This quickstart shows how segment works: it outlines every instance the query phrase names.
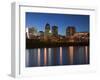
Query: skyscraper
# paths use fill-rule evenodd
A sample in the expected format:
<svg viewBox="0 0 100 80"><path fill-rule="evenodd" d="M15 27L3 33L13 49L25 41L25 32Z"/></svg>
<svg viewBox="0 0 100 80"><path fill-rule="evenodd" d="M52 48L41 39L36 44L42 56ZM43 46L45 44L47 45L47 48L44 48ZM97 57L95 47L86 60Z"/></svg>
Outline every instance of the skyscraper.
<svg viewBox="0 0 100 80"><path fill-rule="evenodd" d="M45 35L50 35L51 33L50 26L51 25L47 23L45 26Z"/></svg>
<svg viewBox="0 0 100 80"><path fill-rule="evenodd" d="M57 36L58 34L58 28L55 24L53 27L52 25L52 35Z"/></svg>
<svg viewBox="0 0 100 80"><path fill-rule="evenodd" d="M76 28L73 26L68 26L66 29L66 36L70 36L74 35L75 31L76 33Z"/></svg>

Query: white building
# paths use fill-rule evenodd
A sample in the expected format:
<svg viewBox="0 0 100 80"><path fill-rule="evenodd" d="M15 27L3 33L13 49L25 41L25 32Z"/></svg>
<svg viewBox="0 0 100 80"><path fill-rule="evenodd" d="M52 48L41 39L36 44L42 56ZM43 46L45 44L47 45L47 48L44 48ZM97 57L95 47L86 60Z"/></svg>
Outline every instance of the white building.
<svg viewBox="0 0 100 80"><path fill-rule="evenodd" d="M26 31L26 36L28 39L32 36L37 36L38 34L37 29L34 27L32 27L28 28L27 26Z"/></svg>
<svg viewBox="0 0 100 80"><path fill-rule="evenodd" d="M29 40L29 28L26 28L25 32L26 30L26 36Z"/></svg>

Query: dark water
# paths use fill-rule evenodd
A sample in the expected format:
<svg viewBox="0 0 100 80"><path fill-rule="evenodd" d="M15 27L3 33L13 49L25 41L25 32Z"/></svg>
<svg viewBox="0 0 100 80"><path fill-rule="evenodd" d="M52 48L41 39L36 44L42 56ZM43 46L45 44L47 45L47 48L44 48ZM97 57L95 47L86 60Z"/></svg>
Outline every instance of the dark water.
<svg viewBox="0 0 100 80"><path fill-rule="evenodd" d="M52 66L67 65L78 65L85 64L89 64L89 47L87 46L76 46L72 47L74 46L70 46L68 47L64 47L50 48L42 48L30 49L26 49L26 59L25 57L26 61L25 59L26 63L26 67L30 67L43 66Z"/></svg>

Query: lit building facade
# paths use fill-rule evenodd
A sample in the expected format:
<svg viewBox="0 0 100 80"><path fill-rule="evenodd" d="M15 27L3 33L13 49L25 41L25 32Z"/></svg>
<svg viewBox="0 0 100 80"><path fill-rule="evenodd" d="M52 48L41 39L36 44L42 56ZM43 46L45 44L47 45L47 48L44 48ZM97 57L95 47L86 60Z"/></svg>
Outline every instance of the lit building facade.
<svg viewBox="0 0 100 80"><path fill-rule="evenodd" d="M37 29L35 27L31 27L31 29L30 27L28 31L30 35L32 35L36 36L37 34Z"/></svg>
<svg viewBox="0 0 100 80"><path fill-rule="evenodd" d="M68 26L66 29L66 36L73 36L74 34L75 32L76 34L76 28L73 26Z"/></svg>
<svg viewBox="0 0 100 80"><path fill-rule="evenodd" d="M47 23L45 26L45 36L47 36L51 35L50 24Z"/></svg>
<svg viewBox="0 0 100 80"><path fill-rule="evenodd" d="M26 28L26 38L30 39L29 38L29 30L30 29Z"/></svg>
<svg viewBox="0 0 100 80"><path fill-rule="evenodd" d="M40 31L38 32L39 36L44 36L44 32L42 31Z"/></svg>
<svg viewBox="0 0 100 80"><path fill-rule="evenodd" d="M57 36L58 34L58 28L55 24L53 27L52 25L52 34L53 36Z"/></svg>
<svg viewBox="0 0 100 80"><path fill-rule="evenodd" d="M76 32L74 35L74 36L83 37L89 37L89 32Z"/></svg>
<svg viewBox="0 0 100 80"><path fill-rule="evenodd" d="M76 32L74 35L75 38L77 38L77 41L82 42L86 42L87 41L88 43L89 39L89 32Z"/></svg>
<svg viewBox="0 0 100 80"><path fill-rule="evenodd" d="M29 27L31 28L26 28L26 38L31 39L32 39L36 36L38 35L37 29L33 27Z"/></svg>

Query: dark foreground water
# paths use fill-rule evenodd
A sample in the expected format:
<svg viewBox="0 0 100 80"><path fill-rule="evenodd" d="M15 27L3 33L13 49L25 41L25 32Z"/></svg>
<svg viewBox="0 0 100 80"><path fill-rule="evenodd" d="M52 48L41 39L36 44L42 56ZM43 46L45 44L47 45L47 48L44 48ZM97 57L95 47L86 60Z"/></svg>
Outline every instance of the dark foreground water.
<svg viewBox="0 0 100 80"><path fill-rule="evenodd" d="M78 65L85 64L89 64L89 47L87 46L67 46L69 47L64 47L48 48L42 48L30 49L26 49L26 54L25 61L26 67L30 67L43 66L52 66L67 65Z"/></svg>

